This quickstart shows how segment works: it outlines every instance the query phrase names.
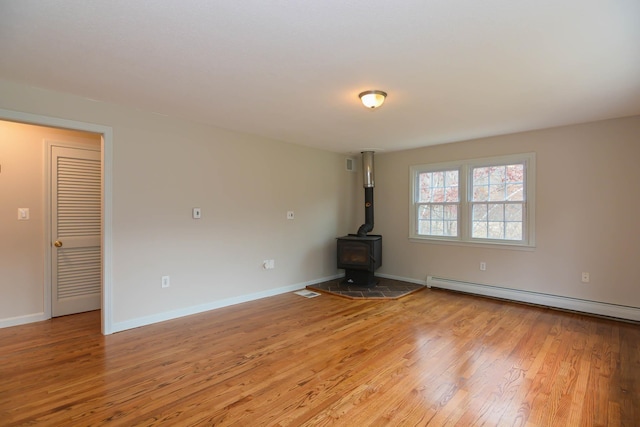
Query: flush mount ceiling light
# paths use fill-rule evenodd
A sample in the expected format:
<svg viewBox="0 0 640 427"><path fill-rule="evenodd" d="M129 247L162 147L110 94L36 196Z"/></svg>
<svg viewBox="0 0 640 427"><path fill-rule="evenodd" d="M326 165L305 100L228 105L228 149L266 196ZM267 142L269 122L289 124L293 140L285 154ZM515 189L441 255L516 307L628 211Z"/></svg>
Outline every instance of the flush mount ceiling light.
<svg viewBox="0 0 640 427"><path fill-rule="evenodd" d="M364 106L369 109L375 109L379 107L384 103L387 93L382 91L376 90L369 90L363 92L359 94L359 97Z"/></svg>

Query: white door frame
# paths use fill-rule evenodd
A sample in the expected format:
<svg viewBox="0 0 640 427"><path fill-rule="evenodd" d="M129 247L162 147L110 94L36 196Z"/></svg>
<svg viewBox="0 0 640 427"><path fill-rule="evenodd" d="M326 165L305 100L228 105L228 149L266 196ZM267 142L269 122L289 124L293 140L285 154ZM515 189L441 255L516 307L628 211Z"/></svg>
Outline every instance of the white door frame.
<svg viewBox="0 0 640 427"><path fill-rule="evenodd" d="M102 292L101 315L101 330L104 335L113 334L112 277L112 169L113 131L111 127L95 124L40 115L10 110L0 109L0 119L28 124L61 128L90 132L102 135L101 153L103 169L102 173L103 187L102 220ZM51 288L43 283L44 290L43 294L46 319L51 317ZM45 256L45 269L49 262ZM51 244L48 240L45 244Z"/></svg>

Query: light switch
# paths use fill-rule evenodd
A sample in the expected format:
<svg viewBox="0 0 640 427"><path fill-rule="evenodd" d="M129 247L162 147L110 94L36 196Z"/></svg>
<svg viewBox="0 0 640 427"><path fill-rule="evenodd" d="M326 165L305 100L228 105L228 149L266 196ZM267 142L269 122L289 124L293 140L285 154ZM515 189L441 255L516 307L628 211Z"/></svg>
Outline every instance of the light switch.
<svg viewBox="0 0 640 427"><path fill-rule="evenodd" d="M200 219L201 217L201 208L197 207L192 209L192 215L193 219Z"/></svg>
<svg viewBox="0 0 640 427"><path fill-rule="evenodd" d="M29 220L29 208L18 208L18 220Z"/></svg>

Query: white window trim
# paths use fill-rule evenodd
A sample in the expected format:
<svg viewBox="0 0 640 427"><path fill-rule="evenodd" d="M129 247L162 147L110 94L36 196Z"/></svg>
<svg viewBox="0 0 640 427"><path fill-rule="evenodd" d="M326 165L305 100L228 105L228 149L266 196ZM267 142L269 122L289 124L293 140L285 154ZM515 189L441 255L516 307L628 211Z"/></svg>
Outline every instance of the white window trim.
<svg viewBox="0 0 640 427"><path fill-rule="evenodd" d="M409 240L413 242L459 244L467 246L500 246L516 248L535 248L535 188L536 176L535 153L518 154L465 160L452 162L416 165L410 166L409 175L410 182L409 213ZM472 167L503 165L523 162L525 165L525 217L523 223L523 241L496 240L472 238L470 230L471 225L470 212L470 171ZM423 172L435 172L445 170L459 170L459 187L460 203L458 223L458 236L454 237L444 236L426 236L417 234L417 212L416 208L417 174Z"/></svg>

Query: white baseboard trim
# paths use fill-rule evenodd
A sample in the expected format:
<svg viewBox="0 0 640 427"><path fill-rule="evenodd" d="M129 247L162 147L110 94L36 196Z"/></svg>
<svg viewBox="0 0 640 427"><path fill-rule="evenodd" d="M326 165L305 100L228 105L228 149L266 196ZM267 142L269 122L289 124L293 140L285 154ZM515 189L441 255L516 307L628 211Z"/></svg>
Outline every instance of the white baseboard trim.
<svg viewBox="0 0 640 427"><path fill-rule="evenodd" d="M50 317L46 316L44 312L14 317L9 318L0 319L0 328L4 328L26 324L41 321L50 319Z"/></svg>
<svg viewBox="0 0 640 427"><path fill-rule="evenodd" d="M505 288L489 285L465 282L443 278L429 276L425 286L430 287L445 289L503 299L581 312L634 321L640 321L640 308L613 304L579 299L527 291Z"/></svg>
<svg viewBox="0 0 640 427"><path fill-rule="evenodd" d="M340 274L310 281L268 290L251 294L244 295L184 308L133 319L122 322L113 323L111 331L113 333L119 332L156 323L217 309L242 303L256 300L298 290L303 289L307 286L339 278Z"/></svg>

